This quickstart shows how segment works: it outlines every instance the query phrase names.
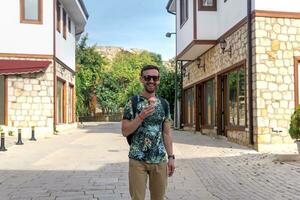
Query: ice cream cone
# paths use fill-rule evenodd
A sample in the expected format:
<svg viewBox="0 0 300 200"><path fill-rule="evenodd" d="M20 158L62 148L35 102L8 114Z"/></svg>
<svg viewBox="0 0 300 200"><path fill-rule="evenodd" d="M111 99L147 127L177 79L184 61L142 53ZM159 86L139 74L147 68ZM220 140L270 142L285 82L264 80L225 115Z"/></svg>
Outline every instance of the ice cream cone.
<svg viewBox="0 0 300 200"><path fill-rule="evenodd" d="M156 97L153 96L149 98L148 101L149 105L154 106L155 106L156 102Z"/></svg>

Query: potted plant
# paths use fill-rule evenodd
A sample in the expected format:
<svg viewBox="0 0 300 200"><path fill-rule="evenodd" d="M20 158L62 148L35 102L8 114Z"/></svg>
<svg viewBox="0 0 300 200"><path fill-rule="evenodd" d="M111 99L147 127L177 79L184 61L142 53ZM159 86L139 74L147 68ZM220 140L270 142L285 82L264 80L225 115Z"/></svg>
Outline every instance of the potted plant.
<svg viewBox="0 0 300 200"><path fill-rule="evenodd" d="M299 155L300 153L300 106L298 106L298 107L294 113L293 114L291 118L290 124L289 133L292 139L295 139L295 143L297 143L298 151Z"/></svg>

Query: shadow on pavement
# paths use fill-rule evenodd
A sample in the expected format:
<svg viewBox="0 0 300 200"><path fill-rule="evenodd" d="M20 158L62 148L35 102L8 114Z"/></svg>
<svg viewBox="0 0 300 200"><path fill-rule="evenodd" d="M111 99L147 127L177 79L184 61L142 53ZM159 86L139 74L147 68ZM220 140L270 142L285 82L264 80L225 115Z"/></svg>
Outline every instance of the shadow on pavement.
<svg viewBox="0 0 300 200"><path fill-rule="evenodd" d="M183 159L176 159L177 168L173 177L169 178L168 191L165 199L176 200L253 200L264 200L275 199L273 200L299 199L300 195L299 180L300 182L300 167L271 162L272 156L247 154L238 156ZM38 200L74 200L78 199L83 200L129 200L128 187L128 177L127 179L128 165L126 162L104 164L99 161L99 166L98 170L89 170L55 171L51 170L45 171L35 171L5 170L1 166L0 175L0 200ZM149 191L147 195L149 198Z"/></svg>
<svg viewBox="0 0 300 200"><path fill-rule="evenodd" d="M249 150L249 148L244 146L239 145L228 141L225 139L218 139L207 136L206 135L196 134L190 131L183 131L173 130L173 142L178 143L184 144L201 146L216 147L232 149L238 149ZM118 134L122 136L121 131L121 124L118 122L91 122L89 123L83 123L82 129L87 133L100 133L98 134L105 133L109 133Z"/></svg>

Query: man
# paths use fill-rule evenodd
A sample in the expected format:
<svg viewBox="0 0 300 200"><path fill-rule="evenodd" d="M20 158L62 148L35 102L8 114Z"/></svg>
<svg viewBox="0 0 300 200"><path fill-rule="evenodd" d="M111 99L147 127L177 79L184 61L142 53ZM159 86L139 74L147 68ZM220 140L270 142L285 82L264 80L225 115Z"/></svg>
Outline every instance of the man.
<svg viewBox="0 0 300 200"><path fill-rule="evenodd" d="M171 121L169 104L163 99L156 96L156 89L160 82L159 69L158 67L151 65L147 65L142 68L141 73L140 80L144 87L143 92L137 96L136 114L133 113L133 108L132 97L125 106L122 124L122 134L126 137L132 134L132 142L130 146L129 157L129 189L132 200L144 200L145 198L147 179L149 175L149 185L151 200L163 200L165 194L167 183L167 177L173 175L175 169L174 160L175 158L173 152L171 130L170 125ZM148 104L149 99L155 99L155 103Z"/></svg>

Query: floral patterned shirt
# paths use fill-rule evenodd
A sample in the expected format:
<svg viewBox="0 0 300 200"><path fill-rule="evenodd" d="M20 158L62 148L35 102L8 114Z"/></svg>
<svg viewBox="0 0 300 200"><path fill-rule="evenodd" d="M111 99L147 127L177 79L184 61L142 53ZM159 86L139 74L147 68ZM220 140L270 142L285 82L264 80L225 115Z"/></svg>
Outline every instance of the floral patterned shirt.
<svg viewBox="0 0 300 200"><path fill-rule="evenodd" d="M166 160L166 150L163 142L162 125L164 121L171 121L170 110L168 102L167 103L168 106L167 113L165 113L163 106L159 98L157 98L155 105L155 109L154 113L150 116L146 117L137 130L133 133L132 142L130 146L129 158L153 164L156 164ZM131 99L129 99L124 108L123 119L128 120L132 120L134 119ZM136 115L141 112L144 107L148 105L148 99L142 96L138 96L136 111Z"/></svg>

